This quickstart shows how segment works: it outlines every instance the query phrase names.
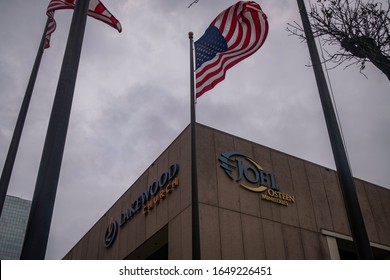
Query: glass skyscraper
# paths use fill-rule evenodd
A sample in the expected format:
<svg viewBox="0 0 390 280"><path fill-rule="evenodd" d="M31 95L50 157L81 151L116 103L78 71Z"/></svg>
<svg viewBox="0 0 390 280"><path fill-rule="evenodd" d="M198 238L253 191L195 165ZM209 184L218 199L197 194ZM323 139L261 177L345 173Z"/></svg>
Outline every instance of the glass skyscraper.
<svg viewBox="0 0 390 280"><path fill-rule="evenodd" d="M28 218L31 205L31 201L12 196L7 195L4 204L2 213L0 219L0 260L15 260L20 258L20 256L23 244Z"/></svg>

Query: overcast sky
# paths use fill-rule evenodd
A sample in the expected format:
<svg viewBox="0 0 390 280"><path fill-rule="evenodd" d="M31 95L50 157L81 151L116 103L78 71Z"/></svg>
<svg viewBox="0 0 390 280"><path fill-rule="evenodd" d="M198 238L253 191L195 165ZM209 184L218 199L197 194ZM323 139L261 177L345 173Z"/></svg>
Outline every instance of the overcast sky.
<svg viewBox="0 0 390 280"><path fill-rule="evenodd" d="M104 0L104 4L122 24L122 33L92 18L88 18L70 122L46 255L46 259L61 259L110 207L168 146L189 123L190 88L188 31L193 31L195 41L202 35L212 20L223 10L237 1L202 0L187 9L192 0ZM307 45L286 32L287 23L300 20L296 1L288 0L266 1L259 2L268 17L270 29L268 37L262 48L252 56L229 70L224 81L198 99L197 118L198 122L330 168L335 168L312 68L308 67L310 60ZM390 84L388 78L368 63L365 78L354 65L345 70L341 67L329 73L354 176L385 187L390 187ZM45 13L49 0L0 0L0 160L1 171L8 150L14 127L47 17ZM57 30L52 36L51 47L45 51L38 76L8 192L11 195L32 199L40 159L72 15L72 10L56 11Z"/></svg>

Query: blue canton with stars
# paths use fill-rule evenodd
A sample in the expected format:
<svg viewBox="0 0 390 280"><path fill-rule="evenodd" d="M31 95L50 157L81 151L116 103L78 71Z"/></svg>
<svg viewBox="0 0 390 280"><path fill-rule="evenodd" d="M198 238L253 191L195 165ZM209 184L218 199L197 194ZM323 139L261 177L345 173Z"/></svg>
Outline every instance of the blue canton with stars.
<svg viewBox="0 0 390 280"><path fill-rule="evenodd" d="M209 26L204 35L199 39L195 43L196 70L203 64L203 63L212 59L219 53L227 51L228 47L224 37L223 37L218 28L214 26Z"/></svg>

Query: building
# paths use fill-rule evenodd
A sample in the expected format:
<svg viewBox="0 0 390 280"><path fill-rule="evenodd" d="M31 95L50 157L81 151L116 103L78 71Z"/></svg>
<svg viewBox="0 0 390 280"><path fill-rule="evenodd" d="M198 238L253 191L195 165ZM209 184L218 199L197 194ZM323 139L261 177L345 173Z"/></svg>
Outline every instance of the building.
<svg viewBox="0 0 390 280"><path fill-rule="evenodd" d="M0 260L15 260L20 259L20 255L22 250L24 238L31 206L31 201L16 197L7 195L4 204L2 212L0 219Z"/></svg>
<svg viewBox="0 0 390 280"><path fill-rule="evenodd" d="M351 259L356 258L344 204L335 171L202 125L197 124L197 159L200 227L201 259ZM190 154L190 130L188 126L177 138L66 255L63 259L192 259ZM356 179L356 187L369 238L375 257L379 259L390 259L390 190Z"/></svg>

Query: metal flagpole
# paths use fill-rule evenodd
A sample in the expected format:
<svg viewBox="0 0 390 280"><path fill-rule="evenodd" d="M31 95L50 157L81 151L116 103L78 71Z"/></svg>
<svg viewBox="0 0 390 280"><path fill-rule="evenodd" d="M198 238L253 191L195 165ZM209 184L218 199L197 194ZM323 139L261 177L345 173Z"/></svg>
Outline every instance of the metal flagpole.
<svg viewBox="0 0 390 280"><path fill-rule="evenodd" d="M27 228L21 256L21 259L44 259L47 245L56 194L64 149L69 120L81 51L83 38L87 19L87 14L90 0L84 0L82 1L76 1L71 24L63 61L47 132L38 174Z"/></svg>
<svg viewBox="0 0 390 280"><path fill-rule="evenodd" d="M20 111L17 120L14 131L6 158L0 180L0 217L1 215L8 188L14 164L22 133L28 110L37 75L39 70L41 60L44 50L45 37L49 22L49 17L46 23L42 37L33 67L26 90L22 103Z"/></svg>
<svg viewBox="0 0 390 280"><path fill-rule="evenodd" d="M353 177L349 165L339 126L331 99L319 56L305 6L303 0L297 0L300 13L310 54L321 102L331 144L337 170L338 176L351 231L355 246L359 259L373 259L373 256L360 207L359 204Z"/></svg>
<svg viewBox="0 0 390 280"><path fill-rule="evenodd" d="M196 125L195 102L195 93L194 76L193 39L193 33L189 31L190 47L190 75L191 91L190 98L191 118L191 122L190 126L191 130L191 179L192 209L192 260L200 260L201 257L200 240L199 209L198 193L197 174L196 141Z"/></svg>

